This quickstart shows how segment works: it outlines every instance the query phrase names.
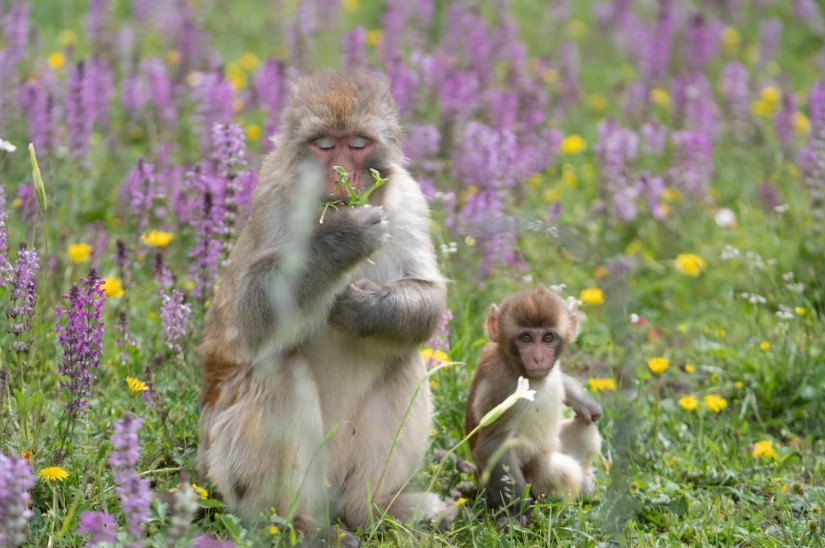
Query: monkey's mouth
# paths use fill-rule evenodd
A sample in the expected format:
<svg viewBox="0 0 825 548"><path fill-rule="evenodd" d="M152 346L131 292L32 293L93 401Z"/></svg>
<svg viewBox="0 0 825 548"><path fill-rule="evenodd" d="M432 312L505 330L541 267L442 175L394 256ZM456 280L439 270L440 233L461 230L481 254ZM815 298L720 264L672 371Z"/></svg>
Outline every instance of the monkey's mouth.
<svg viewBox="0 0 825 548"><path fill-rule="evenodd" d="M525 367L525 373L527 377L533 379L537 379L542 378L548 375L552 370L555 364L551 365L552 366L542 368L536 367Z"/></svg>

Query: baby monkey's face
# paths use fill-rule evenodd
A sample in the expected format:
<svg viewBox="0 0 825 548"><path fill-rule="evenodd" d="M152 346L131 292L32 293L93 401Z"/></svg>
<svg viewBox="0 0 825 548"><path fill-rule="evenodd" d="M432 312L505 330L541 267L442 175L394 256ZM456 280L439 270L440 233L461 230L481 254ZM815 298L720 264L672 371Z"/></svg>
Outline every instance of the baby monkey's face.
<svg viewBox="0 0 825 548"><path fill-rule="evenodd" d="M560 356L563 348L563 337L553 328L539 327L541 328L523 328L511 338L510 344L512 352L519 357L524 375L531 379L539 379L549 375Z"/></svg>

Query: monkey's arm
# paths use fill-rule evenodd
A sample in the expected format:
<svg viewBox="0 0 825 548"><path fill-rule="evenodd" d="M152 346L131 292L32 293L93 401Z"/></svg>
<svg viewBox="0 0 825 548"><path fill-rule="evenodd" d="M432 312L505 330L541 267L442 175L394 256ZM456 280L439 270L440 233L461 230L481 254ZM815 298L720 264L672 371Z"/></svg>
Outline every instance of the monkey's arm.
<svg viewBox="0 0 825 548"><path fill-rule="evenodd" d="M324 223L311 233L306 241L289 246L285 244L259 253L247 263L239 268L237 274L236 311L245 348L254 353L267 342L272 346L271 350L280 351L295 344L325 321L336 292L347 273L379 247L386 231L386 225L381 207L363 207L340 211L328 216Z"/></svg>
<svg viewBox="0 0 825 548"><path fill-rule="evenodd" d="M360 337L378 337L399 344L417 345L425 341L431 336L437 325L445 306L446 292L445 284L440 280L432 280L412 278L405 278L380 285L366 279L360 279L355 282L337 298L330 315L330 323L339 330Z"/></svg>
<svg viewBox="0 0 825 548"><path fill-rule="evenodd" d="M598 420L601 416L603 411L601 405L592 398L582 387L576 379L565 374L563 376L563 382L565 393L565 404L573 409L577 415L587 424Z"/></svg>

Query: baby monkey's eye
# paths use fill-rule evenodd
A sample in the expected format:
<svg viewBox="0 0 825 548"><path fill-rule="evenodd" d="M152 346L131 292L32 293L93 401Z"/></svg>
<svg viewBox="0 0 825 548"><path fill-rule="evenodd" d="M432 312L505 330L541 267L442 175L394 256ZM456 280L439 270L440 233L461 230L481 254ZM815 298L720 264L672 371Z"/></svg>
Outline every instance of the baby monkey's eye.
<svg viewBox="0 0 825 548"><path fill-rule="evenodd" d="M349 140L348 145L352 148L360 149L364 148L367 144L367 139L359 136L360 137L355 137Z"/></svg>
<svg viewBox="0 0 825 548"><path fill-rule="evenodd" d="M323 137L316 140L315 143L318 147L325 150L334 148L336 142L331 138L327 137Z"/></svg>
<svg viewBox="0 0 825 548"><path fill-rule="evenodd" d="M532 342L532 337L531 335L527 333L523 333L519 338L521 342L525 343L529 343Z"/></svg>
<svg viewBox="0 0 825 548"><path fill-rule="evenodd" d="M552 333L549 332L545 334L543 338L543 342L547 343L551 343L555 341L556 340L556 336Z"/></svg>

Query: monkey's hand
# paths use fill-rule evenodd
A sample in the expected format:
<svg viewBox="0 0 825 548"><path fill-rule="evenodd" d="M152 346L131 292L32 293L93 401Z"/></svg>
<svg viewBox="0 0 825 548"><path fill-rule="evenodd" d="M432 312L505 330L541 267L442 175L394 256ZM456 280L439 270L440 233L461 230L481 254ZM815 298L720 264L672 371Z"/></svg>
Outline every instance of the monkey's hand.
<svg viewBox="0 0 825 548"><path fill-rule="evenodd" d="M330 214L319 227L316 237L318 242L318 260L327 264L334 261L340 269L345 270L350 268L366 258L380 247L388 234L389 225L383 207L365 205L355 208L346 208Z"/></svg>
<svg viewBox="0 0 825 548"><path fill-rule="evenodd" d="M565 374L563 377L563 381L565 392L565 404L572 408L578 418L582 419L587 424L597 421L602 415L603 411L601 405L592 398L581 386L576 379Z"/></svg>
<svg viewBox="0 0 825 548"><path fill-rule="evenodd" d="M384 292L382 286L366 278L361 278L348 285L346 289L338 295L329 316L329 322L335 328L348 334L361 337L373 335L371 326L376 312L380 307L375 305L380 304Z"/></svg>

